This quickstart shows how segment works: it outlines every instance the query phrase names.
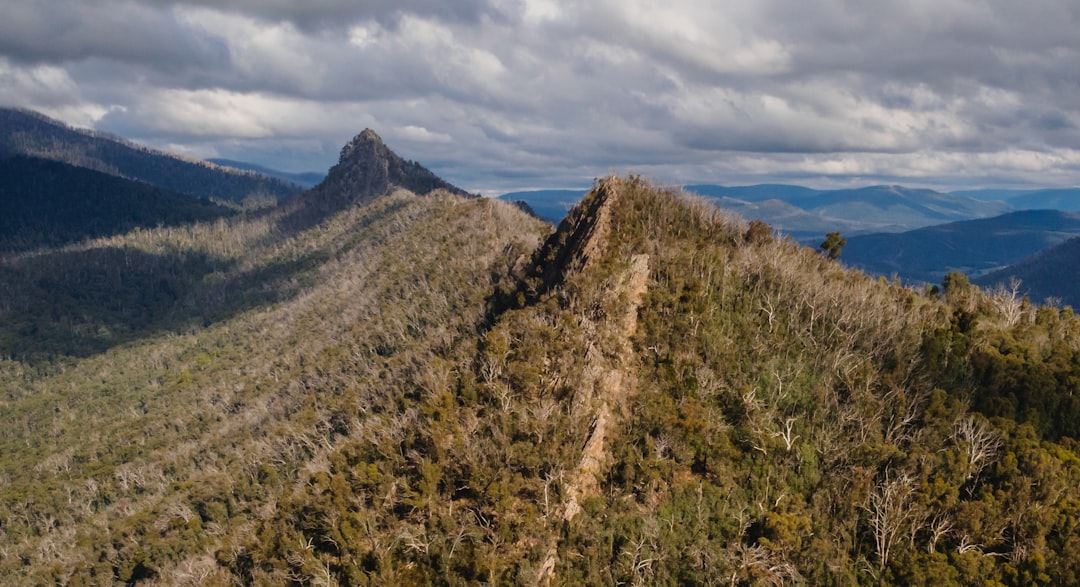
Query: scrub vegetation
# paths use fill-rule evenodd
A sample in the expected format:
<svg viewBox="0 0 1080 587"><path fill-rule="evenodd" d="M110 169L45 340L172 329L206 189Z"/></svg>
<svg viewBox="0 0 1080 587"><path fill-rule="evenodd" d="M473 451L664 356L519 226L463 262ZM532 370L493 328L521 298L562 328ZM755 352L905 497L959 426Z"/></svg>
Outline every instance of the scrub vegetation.
<svg viewBox="0 0 1080 587"><path fill-rule="evenodd" d="M0 576L5 584L390 584L1061 585L1080 583L1080 398L1080 321L1069 308L1036 307L1005 287L988 294L952 273L939 288L918 291L842 267L837 261L697 199L632 178L603 178L555 231L508 203L435 191L423 197L401 190L349 206L334 206L297 225L295 209L145 230L0 258L0 314Z"/></svg>

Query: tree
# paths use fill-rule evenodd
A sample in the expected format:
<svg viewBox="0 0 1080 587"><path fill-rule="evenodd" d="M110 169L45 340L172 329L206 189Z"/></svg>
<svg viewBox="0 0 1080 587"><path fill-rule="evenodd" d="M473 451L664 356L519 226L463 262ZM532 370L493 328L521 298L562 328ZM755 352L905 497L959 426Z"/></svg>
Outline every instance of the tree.
<svg viewBox="0 0 1080 587"><path fill-rule="evenodd" d="M840 231L827 233L825 240L821 243L820 247L829 259L837 259L840 255L842 249L846 244L846 238L843 238Z"/></svg>
<svg viewBox="0 0 1080 587"><path fill-rule="evenodd" d="M899 478L891 480L886 477L885 481L874 488L870 493L864 508L869 514L869 522L879 560L879 570L884 570L890 562L895 547L903 536L903 532L909 522L917 515L912 505L915 488L912 478L902 474Z"/></svg>

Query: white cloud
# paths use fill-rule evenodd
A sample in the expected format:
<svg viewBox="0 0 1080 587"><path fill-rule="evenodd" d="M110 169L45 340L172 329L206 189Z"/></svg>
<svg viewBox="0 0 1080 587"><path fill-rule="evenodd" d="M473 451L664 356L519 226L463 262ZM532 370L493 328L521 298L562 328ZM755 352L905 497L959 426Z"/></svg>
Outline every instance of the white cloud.
<svg viewBox="0 0 1080 587"><path fill-rule="evenodd" d="M192 153L210 152L288 166L328 167L347 138L370 125L400 151L471 189L584 183L615 168L646 173L662 181L731 181L805 178L841 182L849 178L981 181L996 177L1080 185L1075 150L1080 143L1079 5L1071 0L983 0L919 0L901 3L857 3L826 0L597 0L585 3L562 0L399 0L290 2L285 0L43 0L9 6L0 25L0 100Z"/></svg>
<svg viewBox="0 0 1080 587"><path fill-rule="evenodd" d="M453 140L449 134L433 132L423 127L412 125L408 125L397 129L397 136L414 141L428 143L447 143Z"/></svg>

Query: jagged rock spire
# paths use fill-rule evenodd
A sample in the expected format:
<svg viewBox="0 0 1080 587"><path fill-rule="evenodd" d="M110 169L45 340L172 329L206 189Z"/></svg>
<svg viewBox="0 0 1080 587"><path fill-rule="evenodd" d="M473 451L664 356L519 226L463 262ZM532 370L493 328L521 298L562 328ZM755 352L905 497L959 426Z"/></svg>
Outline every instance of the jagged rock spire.
<svg viewBox="0 0 1080 587"><path fill-rule="evenodd" d="M468 193L446 182L427 169L415 162L404 160L386 146L376 132L368 128L349 141L342 149L338 164L331 168L325 180L310 191L308 197L331 205L349 203L361 204L400 187L421 195L440 189L463 195Z"/></svg>

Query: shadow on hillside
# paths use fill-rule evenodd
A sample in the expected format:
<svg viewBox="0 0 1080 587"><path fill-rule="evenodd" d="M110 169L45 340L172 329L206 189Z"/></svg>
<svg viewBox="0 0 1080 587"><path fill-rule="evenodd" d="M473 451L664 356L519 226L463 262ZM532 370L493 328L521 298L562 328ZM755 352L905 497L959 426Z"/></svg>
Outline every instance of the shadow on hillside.
<svg viewBox="0 0 1080 587"><path fill-rule="evenodd" d="M155 255L131 247L110 247L85 251L53 252L0 266L0 356L35 364L61 356L87 357L158 332L182 332L225 320L248 310L293 298L306 284L301 274L326 260L326 255L317 251L298 259L257 268L249 272L231 273L234 264L189 251Z"/></svg>

